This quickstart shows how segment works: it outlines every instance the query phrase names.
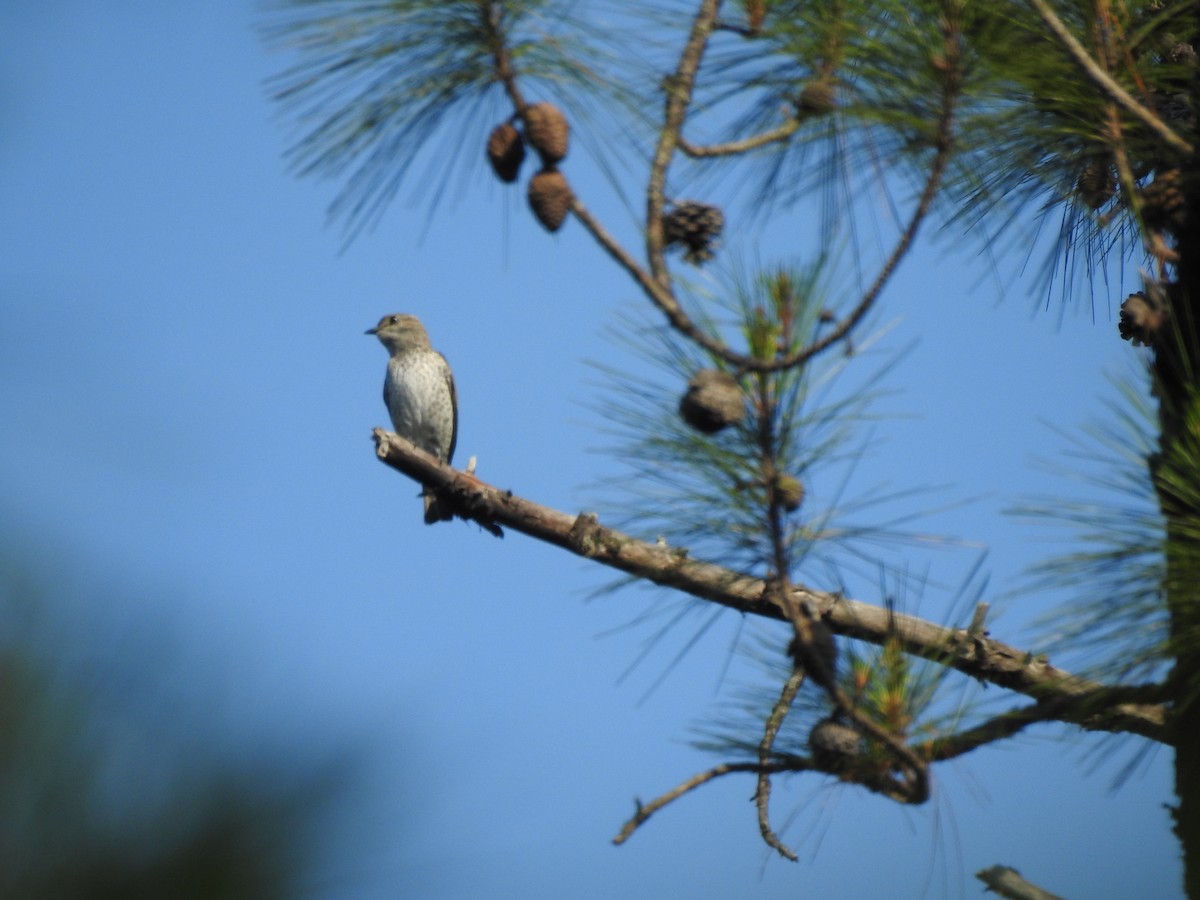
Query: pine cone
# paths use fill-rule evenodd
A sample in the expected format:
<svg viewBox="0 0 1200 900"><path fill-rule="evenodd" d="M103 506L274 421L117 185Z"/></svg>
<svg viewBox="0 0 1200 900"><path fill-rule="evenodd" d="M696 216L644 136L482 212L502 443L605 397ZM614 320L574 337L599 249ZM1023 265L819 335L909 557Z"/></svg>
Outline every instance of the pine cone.
<svg viewBox="0 0 1200 900"><path fill-rule="evenodd" d="M1118 328L1122 339L1129 340L1136 346L1153 346L1157 335L1167 320L1167 313L1165 309L1153 301L1144 293L1140 291L1129 295L1121 305Z"/></svg>
<svg viewBox="0 0 1200 900"><path fill-rule="evenodd" d="M1106 159L1089 162L1080 173L1076 182L1075 190L1080 200L1092 210L1096 210L1105 205L1115 194L1115 183L1112 167Z"/></svg>
<svg viewBox="0 0 1200 900"><path fill-rule="evenodd" d="M680 414L687 423L699 431L708 434L716 433L729 426L741 422L745 415L745 399L737 380L727 372L713 369L705 369L697 372L689 382L687 391L681 399L679 406Z"/></svg>
<svg viewBox="0 0 1200 900"><path fill-rule="evenodd" d="M549 103L542 102L530 106L525 110L524 117L528 142L536 149L546 167L550 167L562 160L567 155L569 143L569 125L561 110Z"/></svg>
<svg viewBox="0 0 1200 900"><path fill-rule="evenodd" d="M490 133L487 143L486 153L495 173L503 182L510 183L517 179L520 167L525 157L524 142L519 132L510 123L501 123Z"/></svg>
<svg viewBox="0 0 1200 900"><path fill-rule="evenodd" d="M826 78L809 82L801 91L797 101L797 110L802 115L808 116L823 115L831 112L837 108L837 99L835 85Z"/></svg>
<svg viewBox="0 0 1200 900"><path fill-rule="evenodd" d="M552 169L543 169L532 177L528 186L528 201L536 218L549 232L556 232L563 224L569 210L573 194L568 182L559 171Z"/></svg>
<svg viewBox="0 0 1200 900"><path fill-rule="evenodd" d="M1182 231L1186 223L1186 208L1183 194L1179 168L1158 172L1152 182L1142 189L1143 217L1147 226L1157 230L1167 230L1177 235Z"/></svg>
<svg viewBox="0 0 1200 900"><path fill-rule="evenodd" d="M684 260L697 265L714 257L713 248L718 245L718 239L724 227L724 215L718 207L685 200L663 215L662 222L665 245L669 247L679 243L685 247Z"/></svg>
<svg viewBox="0 0 1200 900"><path fill-rule="evenodd" d="M808 741L814 764L824 771L834 773L844 772L851 768L856 760L862 756L864 751L862 736L855 728L839 721L835 715L822 720L815 725L810 733Z"/></svg>
<svg viewBox="0 0 1200 900"><path fill-rule="evenodd" d="M795 512L801 505L805 495L804 485L795 477L788 475L778 475L775 480L775 492L783 508L789 512Z"/></svg>
<svg viewBox="0 0 1200 900"><path fill-rule="evenodd" d="M1192 44L1180 41L1177 41L1171 44L1164 57L1167 62L1173 65L1180 65L1193 66L1197 65L1198 59L1196 50Z"/></svg>

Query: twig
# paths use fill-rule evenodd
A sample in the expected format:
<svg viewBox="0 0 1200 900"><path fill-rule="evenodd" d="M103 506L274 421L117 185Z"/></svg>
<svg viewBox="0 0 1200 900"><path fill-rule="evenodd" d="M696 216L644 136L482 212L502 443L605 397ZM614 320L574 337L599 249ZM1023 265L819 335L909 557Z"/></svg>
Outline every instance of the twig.
<svg viewBox="0 0 1200 900"><path fill-rule="evenodd" d="M699 65L719 11L720 0L702 0L676 71L664 81L667 95L664 123L650 168L647 190L646 246L649 269L648 274L612 239L580 203L573 205L572 210L609 254L633 276L651 301L666 317L673 328L713 355L737 365L751 360L731 350L721 341L705 332L686 314L673 293L671 278L666 265L662 219L665 202L666 173L677 146L680 132L690 101Z"/></svg>
<svg viewBox="0 0 1200 900"><path fill-rule="evenodd" d="M522 115L527 108L527 104L519 88L506 43L502 20L503 12L503 4L488 0L479 0L482 22L490 43L497 75L510 99L517 114Z"/></svg>
<svg viewBox="0 0 1200 900"><path fill-rule="evenodd" d="M760 772L765 769L773 772L798 771L804 768L800 761L772 763L766 766L756 763L723 763L692 777L646 804L638 802L636 812L622 827L612 842L617 845L623 844L633 833L639 827L656 812L678 798L713 779L727 774L739 772Z"/></svg>
<svg viewBox="0 0 1200 900"><path fill-rule="evenodd" d="M945 52L942 58L942 99L930 170L912 216L876 278L850 313L818 340L791 353L768 360L737 353L699 328L686 314L669 289L670 277L666 269L661 220L666 171L676 148L682 148L680 129L690 100L698 66L720 3L705 0L696 18L677 71L668 80L667 114L652 166L648 190L647 219L647 251L650 263L650 278L664 289L651 292L639 278L650 299L666 316L673 328L702 348L741 371L763 373L795 368L847 337L870 310L907 253L931 207L942 180L953 146L953 123L957 94L961 87L960 35L953 23L945 22Z"/></svg>
<svg viewBox="0 0 1200 900"><path fill-rule="evenodd" d="M793 595L790 582L790 559L787 546L783 505L779 493L778 438L775 428L778 398L772 378L760 372L755 377L757 391L755 402L760 460L760 476L767 487L766 525L771 538L773 575L768 588L793 623L795 646L793 668L764 726L764 733L758 748L759 764L769 763L776 737L808 673L818 685L827 688L835 682L834 663L823 657L816 643L807 608L792 601ZM780 840L770 825L769 802L772 786L769 772L759 771L754 795L760 833L765 843L787 859L797 861L797 855ZM832 644L832 635L826 632Z"/></svg>
<svg viewBox="0 0 1200 900"><path fill-rule="evenodd" d="M729 356L731 352L720 342L707 335L692 322L673 295L669 278L656 278L646 271L629 252L625 250L573 192L570 203L570 210L608 254L631 275L654 304L660 308L674 327L711 352L723 357ZM502 23L502 5L490 0L479 0L483 23L491 42L497 77L504 86L518 116L525 117L528 106L519 87L504 38ZM661 184L658 193L658 213L659 256L661 259L661 212L663 201ZM665 183L665 174L659 178Z"/></svg>
<svg viewBox="0 0 1200 900"><path fill-rule="evenodd" d="M655 303L663 310L678 310L677 315L683 315L669 289L657 282L607 230L582 202L578 197L573 195L571 201L570 210L601 246L617 263L623 267ZM668 311L668 318L672 317L673 313Z"/></svg>
<svg viewBox="0 0 1200 900"><path fill-rule="evenodd" d="M681 136L678 139L678 147L687 156L695 159L728 156L744 153L787 138L797 131L800 125L800 119L791 118L775 128L740 140L708 145L694 145Z"/></svg>
<svg viewBox="0 0 1200 900"><path fill-rule="evenodd" d="M802 666L796 664L767 720L763 736L758 749L760 767L754 796L757 810L759 827L763 840L785 858L795 862L798 858L796 853L781 842L771 827L769 817L769 801L771 790L770 766L772 749L779 730L788 713L797 694L804 682L805 674Z"/></svg>
<svg viewBox="0 0 1200 900"><path fill-rule="evenodd" d="M1060 702L1038 703L1001 713L972 728L950 735L926 740L916 746L916 752L931 762L941 762L964 755L984 745L1012 737L1032 724L1058 718L1064 705Z"/></svg>
<svg viewBox="0 0 1200 900"><path fill-rule="evenodd" d="M713 30L733 33L748 39L759 37L761 34L761 29L753 29L747 26L737 25L732 23L718 22L714 25Z"/></svg>
<svg viewBox="0 0 1200 900"><path fill-rule="evenodd" d="M1102 69L1064 23L1044 0L1027 0L1048 28L1057 38L1067 52L1088 77L1104 94L1146 125L1162 141L1183 154L1190 154L1193 150L1192 145L1173 130L1151 110L1139 102L1127 92Z"/></svg>
<svg viewBox="0 0 1200 900"><path fill-rule="evenodd" d="M934 140L935 153L924 187L908 224L873 283L850 313L822 338L781 360L789 366L806 361L846 337L871 308L908 251L921 225L928 213L938 190L952 151L955 104L961 85L961 55L957 25L945 21L941 106L937 131Z"/></svg>
<svg viewBox="0 0 1200 900"><path fill-rule="evenodd" d="M631 275L654 305L664 314L673 328L710 353L744 369L753 368L755 364L753 358L743 356L729 349L724 343L708 334L695 324L685 312L673 294L670 285L657 280L649 273L621 246L577 197L572 197L570 210L592 235L606 252Z"/></svg>
<svg viewBox="0 0 1200 900"><path fill-rule="evenodd" d="M690 103L699 66L719 13L720 0L702 0L675 72L666 81L666 102L663 125L652 161L648 179L646 225L647 254L652 276L660 285L669 286L670 278L665 259L662 217L667 170L672 160L685 116Z"/></svg>
<svg viewBox="0 0 1200 900"><path fill-rule="evenodd" d="M704 148L692 147L683 140L680 133L692 93L699 65L719 11L720 0L703 0L676 70L666 81L667 101L663 128L652 162L647 191L646 244L649 270L644 269L607 231L578 198L572 200L571 210L606 252L632 276L651 302L664 314L672 328L704 350L742 372L766 373L795 368L847 337L874 304L912 244L940 186L952 148L954 105L961 78L956 32L948 30L944 60L942 107L934 143L935 151L928 176L909 222L876 278L849 315L814 343L770 360L736 352L697 325L684 310L673 292L670 274L666 266L662 223L666 174L676 149L705 153ZM799 125L796 121L748 141L780 139ZM736 144L716 145L735 153Z"/></svg>
<svg viewBox="0 0 1200 900"><path fill-rule="evenodd" d="M971 728L955 734L929 739L916 745L914 749L921 757L933 762L940 762L964 755L986 744L1015 736L1031 724L1062 719L1064 712L1073 707L1077 712L1090 706L1100 709L1118 702L1160 702L1168 696L1166 685L1155 683L1130 687L1098 688L1088 694L1071 697L1058 697L1001 713Z"/></svg>

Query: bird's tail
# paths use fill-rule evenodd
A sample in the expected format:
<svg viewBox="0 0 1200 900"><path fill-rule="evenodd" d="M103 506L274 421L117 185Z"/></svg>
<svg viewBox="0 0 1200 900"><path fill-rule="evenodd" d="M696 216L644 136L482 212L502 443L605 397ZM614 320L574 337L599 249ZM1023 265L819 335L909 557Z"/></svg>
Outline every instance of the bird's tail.
<svg viewBox="0 0 1200 900"><path fill-rule="evenodd" d="M440 521L451 521L456 515L443 498L439 498L433 490L426 488L422 492L425 507L424 520L426 524L433 524ZM501 527L483 516L473 514L468 518L496 537L503 538L504 533Z"/></svg>
<svg viewBox="0 0 1200 900"><path fill-rule="evenodd" d="M424 508L424 520L426 524L433 524L440 521L449 521L453 519L453 512L440 502L433 491L426 488L423 492Z"/></svg>

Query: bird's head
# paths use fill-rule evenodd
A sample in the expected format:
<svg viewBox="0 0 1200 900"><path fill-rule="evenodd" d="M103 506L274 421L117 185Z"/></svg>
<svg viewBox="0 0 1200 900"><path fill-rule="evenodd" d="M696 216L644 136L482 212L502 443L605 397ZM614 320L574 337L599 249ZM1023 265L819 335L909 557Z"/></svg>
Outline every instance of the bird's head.
<svg viewBox="0 0 1200 900"><path fill-rule="evenodd" d="M375 327L369 329L364 333L375 335L391 354L429 347L430 343L426 330L418 318L407 314L391 314L383 317Z"/></svg>

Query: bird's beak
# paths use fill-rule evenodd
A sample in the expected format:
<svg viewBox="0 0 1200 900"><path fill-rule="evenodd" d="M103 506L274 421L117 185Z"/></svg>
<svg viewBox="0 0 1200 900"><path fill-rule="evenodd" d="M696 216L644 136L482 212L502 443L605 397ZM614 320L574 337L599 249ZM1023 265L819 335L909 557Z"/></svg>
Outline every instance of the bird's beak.
<svg viewBox="0 0 1200 900"><path fill-rule="evenodd" d="M377 332L377 327L373 327L368 329L363 333L366 335L375 335Z"/></svg>

